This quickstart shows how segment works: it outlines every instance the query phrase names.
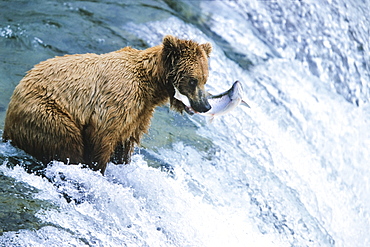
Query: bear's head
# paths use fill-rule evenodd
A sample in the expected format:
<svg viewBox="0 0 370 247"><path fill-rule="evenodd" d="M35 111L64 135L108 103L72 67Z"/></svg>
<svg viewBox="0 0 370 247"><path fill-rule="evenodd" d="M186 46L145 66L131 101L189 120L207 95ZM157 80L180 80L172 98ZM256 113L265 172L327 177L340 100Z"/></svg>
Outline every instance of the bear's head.
<svg viewBox="0 0 370 247"><path fill-rule="evenodd" d="M210 43L200 44L190 40L182 40L172 36L168 35L163 38L163 59L165 64L167 88L170 98L171 107L180 112L184 110L191 115L195 112L206 112L211 109L204 87L208 78L208 59L212 48Z"/></svg>

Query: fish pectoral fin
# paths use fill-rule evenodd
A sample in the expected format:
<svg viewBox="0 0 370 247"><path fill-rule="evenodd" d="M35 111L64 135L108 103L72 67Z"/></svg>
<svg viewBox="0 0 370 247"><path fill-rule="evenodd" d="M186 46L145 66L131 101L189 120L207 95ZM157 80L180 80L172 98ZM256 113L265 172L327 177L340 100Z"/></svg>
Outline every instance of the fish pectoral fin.
<svg viewBox="0 0 370 247"><path fill-rule="evenodd" d="M252 108L247 104L249 103L247 103L243 100L242 99L240 104L249 108Z"/></svg>

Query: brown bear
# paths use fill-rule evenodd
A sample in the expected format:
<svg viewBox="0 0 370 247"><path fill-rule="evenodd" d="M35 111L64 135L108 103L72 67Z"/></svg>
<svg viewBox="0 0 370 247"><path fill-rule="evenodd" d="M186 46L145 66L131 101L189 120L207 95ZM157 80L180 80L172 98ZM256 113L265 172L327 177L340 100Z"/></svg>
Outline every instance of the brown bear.
<svg viewBox="0 0 370 247"><path fill-rule="evenodd" d="M142 51L128 47L102 55L92 54L67 55L43 61L30 70L15 89L7 110L3 135L4 142L10 140L13 145L20 148L46 164L53 160L57 160L72 164L84 163L95 170L100 170L103 174L109 161L129 164L134 145L139 143L143 134L147 132L155 107L170 101L171 108L179 112L185 110L189 113L206 112L211 108L207 100L204 86L208 77L208 59L212 48L209 43L199 44L191 40L182 40L169 35L164 37L162 44Z"/></svg>

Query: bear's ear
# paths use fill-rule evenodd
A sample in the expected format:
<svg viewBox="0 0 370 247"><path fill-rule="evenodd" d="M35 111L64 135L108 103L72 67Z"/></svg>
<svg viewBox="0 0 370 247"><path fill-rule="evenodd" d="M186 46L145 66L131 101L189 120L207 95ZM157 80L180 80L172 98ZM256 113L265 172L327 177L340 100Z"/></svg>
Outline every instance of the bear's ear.
<svg viewBox="0 0 370 247"><path fill-rule="evenodd" d="M179 39L175 37L170 35L166 35L163 39L163 47L166 52L170 53L178 51L179 49L178 45L180 44Z"/></svg>
<svg viewBox="0 0 370 247"><path fill-rule="evenodd" d="M210 54L212 50L212 45L209 43L204 43L206 44L202 44L200 45L206 53L207 57L210 57Z"/></svg>
<svg viewBox="0 0 370 247"><path fill-rule="evenodd" d="M170 66L174 65L177 60L179 56L180 49L179 47L180 43L179 39L175 37L170 35L166 35L163 39L163 52L164 60L169 63Z"/></svg>
<svg viewBox="0 0 370 247"><path fill-rule="evenodd" d="M167 65L167 66L172 67L175 65L178 60L180 56L180 52L181 48L180 49L181 44L181 40L175 37L170 35L166 35L163 39L163 50L162 54L164 61Z"/></svg>

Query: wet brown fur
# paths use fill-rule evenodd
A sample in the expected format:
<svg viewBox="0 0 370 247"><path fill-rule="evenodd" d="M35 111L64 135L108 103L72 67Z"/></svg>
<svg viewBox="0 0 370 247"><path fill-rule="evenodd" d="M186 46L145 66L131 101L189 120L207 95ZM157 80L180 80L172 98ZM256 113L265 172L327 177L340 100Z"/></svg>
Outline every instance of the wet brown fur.
<svg viewBox="0 0 370 247"><path fill-rule="evenodd" d="M102 55L91 54L68 55L61 57L56 57L40 63L27 73L16 88L11 99L7 112L3 136L4 141L10 140L12 144L22 149L45 163L55 159L74 164L80 163L87 164L94 170L100 170L103 174L110 159L116 163L129 163L134 145L139 143L143 133L147 132L150 125L150 120L156 106L164 104L169 100L173 109L180 112L184 111L184 105L179 101L173 98L175 85L180 91L191 99L197 101L198 91L203 91L208 75L208 58L212 48L209 43L201 44L188 40L181 40L171 36L165 36L162 44L145 50L137 50L130 47ZM197 86L191 85L195 78L197 82Z"/></svg>

